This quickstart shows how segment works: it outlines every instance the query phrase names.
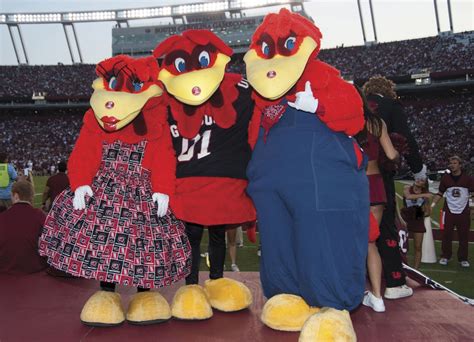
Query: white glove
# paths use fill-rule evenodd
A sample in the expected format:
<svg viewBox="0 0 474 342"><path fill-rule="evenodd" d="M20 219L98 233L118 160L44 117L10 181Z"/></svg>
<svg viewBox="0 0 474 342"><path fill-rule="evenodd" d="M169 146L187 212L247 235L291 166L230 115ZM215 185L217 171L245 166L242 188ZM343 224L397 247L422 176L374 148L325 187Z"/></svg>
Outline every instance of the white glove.
<svg viewBox="0 0 474 342"><path fill-rule="evenodd" d="M75 190L73 201L73 206L75 210L81 210L85 209L86 205L85 204L85 196L86 194L92 198L93 194L91 187L87 185L84 185L79 187Z"/></svg>
<svg viewBox="0 0 474 342"><path fill-rule="evenodd" d="M305 90L301 92L296 92L296 98L295 102L288 102L288 105L298 110L312 113L316 113L318 106L318 99L314 98L312 90L310 81L306 81L305 86Z"/></svg>
<svg viewBox="0 0 474 342"><path fill-rule="evenodd" d="M169 203L169 196L165 194L159 193L153 193L152 198L153 201L157 203L158 207L157 213L158 217L162 217L166 215L168 209Z"/></svg>

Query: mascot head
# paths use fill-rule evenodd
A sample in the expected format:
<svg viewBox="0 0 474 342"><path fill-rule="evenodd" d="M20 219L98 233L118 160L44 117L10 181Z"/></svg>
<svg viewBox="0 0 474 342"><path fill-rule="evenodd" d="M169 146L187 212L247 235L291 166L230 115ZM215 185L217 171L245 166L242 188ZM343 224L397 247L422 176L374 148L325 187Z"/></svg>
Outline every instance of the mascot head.
<svg viewBox="0 0 474 342"><path fill-rule="evenodd" d="M249 51L244 56L248 81L259 94L266 99L275 100L283 96L294 86L301 76L309 60L315 58L319 51L322 36L318 28L307 19L298 14L292 13L283 7L278 14L273 13L266 16L262 24L258 27L253 36Z"/></svg>
<svg viewBox="0 0 474 342"><path fill-rule="evenodd" d="M119 55L100 62L96 68L96 73L98 77L92 84L94 91L90 100L91 107L99 124L105 131L112 132L119 130L133 121L151 98L161 96L163 92L156 80L159 70L156 60L152 57L136 59L123 55Z"/></svg>
<svg viewBox="0 0 474 342"><path fill-rule="evenodd" d="M153 54L157 59L163 57L162 69L159 74L159 80L163 82L168 92L181 102L189 105L196 106L200 105L207 101L214 93L218 88L224 77L226 64L229 62L233 51L227 45L212 32L205 30L189 30L183 32L181 36L172 36L165 40L156 47Z"/></svg>

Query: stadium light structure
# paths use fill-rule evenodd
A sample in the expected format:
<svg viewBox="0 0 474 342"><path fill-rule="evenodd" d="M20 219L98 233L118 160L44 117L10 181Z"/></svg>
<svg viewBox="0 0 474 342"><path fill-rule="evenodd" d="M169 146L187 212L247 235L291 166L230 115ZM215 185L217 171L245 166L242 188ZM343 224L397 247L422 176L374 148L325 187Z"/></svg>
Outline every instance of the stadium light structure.
<svg viewBox="0 0 474 342"><path fill-rule="evenodd" d="M226 11L234 12L254 8L274 6L289 4L295 4L299 5L308 0L219 0L211 2L197 2L185 4L127 9L93 11L59 12L19 13L0 13L0 25L7 25L9 29L10 35L17 59L18 63L21 64L20 52L22 52L27 65L28 59L21 32L20 25L29 24L61 24L64 30L72 62L76 62L74 57L70 40L74 40L79 58L79 62L83 62L80 48L74 26L75 23L116 21L118 26L125 25L129 27L129 20L161 18L180 18L183 20L186 15L204 13L210 13ZM17 35L20 42L15 42L15 36L12 29L17 29ZM72 33L68 35L68 27Z"/></svg>
<svg viewBox="0 0 474 342"><path fill-rule="evenodd" d="M300 4L308 0L222 0L220 1L191 3L178 5L113 10L93 11L63 12L18 13L8 13L0 14L0 24L35 24L58 23L94 22L160 18L163 17L182 16L187 14L204 13L209 13L230 10L242 10L252 8L265 7L295 3Z"/></svg>
<svg viewBox="0 0 474 342"><path fill-rule="evenodd" d="M276 5L288 4L295 1L285 0L281 0L277 1L273 0L232 0L234 1L230 1L231 8L234 9L243 9L261 7L266 7Z"/></svg>

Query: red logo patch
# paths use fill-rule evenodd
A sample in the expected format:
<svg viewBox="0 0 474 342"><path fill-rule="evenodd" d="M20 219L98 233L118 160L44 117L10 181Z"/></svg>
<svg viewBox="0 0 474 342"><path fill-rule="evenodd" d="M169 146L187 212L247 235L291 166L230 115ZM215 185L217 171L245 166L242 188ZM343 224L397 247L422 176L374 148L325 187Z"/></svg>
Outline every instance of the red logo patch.
<svg viewBox="0 0 474 342"><path fill-rule="evenodd" d="M400 279L402 275L401 272L392 272L391 274L393 279Z"/></svg>
<svg viewBox="0 0 474 342"><path fill-rule="evenodd" d="M396 240L388 239L386 241L386 245L391 248L395 248L397 246L397 242Z"/></svg>

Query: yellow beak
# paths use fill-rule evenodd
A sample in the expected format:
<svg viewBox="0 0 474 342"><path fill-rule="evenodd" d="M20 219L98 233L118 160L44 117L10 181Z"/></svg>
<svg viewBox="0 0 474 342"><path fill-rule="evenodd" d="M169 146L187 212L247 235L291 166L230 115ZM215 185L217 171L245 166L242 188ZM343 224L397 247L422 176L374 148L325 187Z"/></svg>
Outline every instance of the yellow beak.
<svg viewBox="0 0 474 342"><path fill-rule="evenodd" d="M246 65L247 79L255 90L263 97L272 100L277 99L285 95L297 82L303 73L309 58L312 53L318 46L315 40L310 37L306 37L301 44L297 53L291 56L284 56L277 54L271 59L264 59L258 56L254 49L248 51L243 58Z"/></svg>
<svg viewBox="0 0 474 342"><path fill-rule="evenodd" d="M226 64L230 61L230 57L226 55L219 53L213 67L205 69L193 71L179 75L174 75L165 69L160 71L158 79L164 83L168 92L178 99L180 101L187 104L195 106L202 104L210 98L218 88L224 77Z"/></svg>
<svg viewBox="0 0 474 342"><path fill-rule="evenodd" d="M90 104L94 112L99 125L107 131L115 131L124 127L132 121L140 112L150 98L162 95L163 91L158 85L152 85L146 90L140 93L131 93L115 91L109 91L104 88L103 79L99 78L94 81L92 86L94 90L90 100Z"/></svg>

